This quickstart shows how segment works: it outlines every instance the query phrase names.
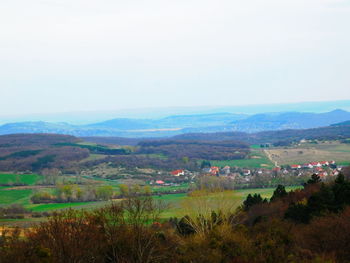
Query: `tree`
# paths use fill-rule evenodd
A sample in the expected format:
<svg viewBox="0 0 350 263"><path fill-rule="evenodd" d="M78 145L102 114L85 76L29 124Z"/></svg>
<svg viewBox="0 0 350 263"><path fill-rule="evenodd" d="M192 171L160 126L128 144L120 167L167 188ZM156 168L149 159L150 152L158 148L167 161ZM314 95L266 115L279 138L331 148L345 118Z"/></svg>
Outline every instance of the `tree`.
<svg viewBox="0 0 350 263"><path fill-rule="evenodd" d="M266 198L264 199L262 198L260 194L255 194L253 195L249 194L246 199L243 203L243 210L247 211L253 206L259 204L266 203L268 202Z"/></svg>
<svg viewBox="0 0 350 263"><path fill-rule="evenodd" d="M308 223L310 220L310 213L308 208L307 205L300 203L292 203L288 208L286 212L284 217L287 219L290 219L298 223Z"/></svg>
<svg viewBox="0 0 350 263"><path fill-rule="evenodd" d="M319 177L317 174L312 174L311 179L310 178L307 182L307 184L313 184L320 183L321 181L320 175Z"/></svg>
<svg viewBox="0 0 350 263"><path fill-rule="evenodd" d="M79 201L82 200L83 196L83 192L81 188L80 187L76 187L75 191L76 193L76 197Z"/></svg>
<svg viewBox="0 0 350 263"><path fill-rule="evenodd" d="M143 194L146 195L151 195L152 194L152 190L150 186L148 185L147 185L143 187L142 190Z"/></svg>
<svg viewBox="0 0 350 263"><path fill-rule="evenodd" d="M73 193L73 186L71 185L58 185L56 189L58 199L60 199L60 201L72 201Z"/></svg>
<svg viewBox="0 0 350 263"><path fill-rule="evenodd" d="M102 200L108 200L112 198L113 194L113 190L112 186L105 185L107 186L102 186L98 187L96 191L96 195L97 199Z"/></svg>
<svg viewBox="0 0 350 263"><path fill-rule="evenodd" d="M235 196L233 191L228 191L212 192L205 190L197 190L190 193L189 197L183 201L181 206L184 212L188 216L183 218L186 224L189 224L194 230L197 234L202 235L207 233L214 228L223 221L227 223L231 224L234 218L233 216L234 212L237 207L239 202L239 198L234 198Z"/></svg>
<svg viewBox="0 0 350 263"><path fill-rule="evenodd" d="M47 185L55 185L57 182L58 178L61 174L61 171L56 168L48 169L50 168L44 168L41 172L42 176L43 174L44 180L43 178L43 183Z"/></svg>
<svg viewBox="0 0 350 263"><path fill-rule="evenodd" d="M207 168L211 167L211 163L209 161L203 160L201 164L201 169L206 168Z"/></svg>
<svg viewBox="0 0 350 263"><path fill-rule="evenodd" d="M186 164L189 163L189 157L185 156L183 157L182 158L182 162Z"/></svg>
<svg viewBox="0 0 350 263"><path fill-rule="evenodd" d="M195 234L196 232L192 225L193 225L192 220L189 216L184 216L186 217L181 218L179 222L176 225L177 230L180 234L185 236Z"/></svg>
<svg viewBox="0 0 350 263"><path fill-rule="evenodd" d="M124 184L120 184L119 187L120 192L122 196L127 196L129 193L129 188L128 186Z"/></svg>
<svg viewBox="0 0 350 263"><path fill-rule="evenodd" d="M277 199L282 198L288 195L287 194L287 193L284 186L282 185L278 185L271 198L270 201L273 201Z"/></svg>

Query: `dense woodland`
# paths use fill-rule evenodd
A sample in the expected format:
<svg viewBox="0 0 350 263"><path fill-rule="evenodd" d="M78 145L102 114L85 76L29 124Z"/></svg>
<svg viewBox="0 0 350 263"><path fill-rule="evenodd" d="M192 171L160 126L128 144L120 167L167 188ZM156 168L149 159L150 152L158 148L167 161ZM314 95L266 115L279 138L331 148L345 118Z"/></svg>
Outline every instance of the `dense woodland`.
<svg viewBox="0 0 350 263"><path fill-rule="evenodd" d="M20 230L6 233L0 238L0 254L1 262L149 262L248 262L350 262L350 190L349 169L332 183L323 184L316 175L306 183L304 189L287 193L283 186L278 186L270 200L264 199L258 195L249 195L241 207L235 211L227 209L230 205L227 199L222 199L221 204L226 202L226 206L211 207L207 204L208 188L192 192L193 202L189 204L193 213L182 218L173 218L168 221L160 221L159 214L165 208L164 204L156 202L148 195L138 196L131 193L121 202L93 211L70 210L55 214L47 221L26 232L24 237L20 237ZM224 198L226 191L222 189L214 190L222 193Z"/></svg>
<svg viewBox="0 0 350 263"><path fill-rule="evenodd" d="M179 141L181 140L161 140L159 141L151 141L141 142L137 145L139 146L138 153L147 154L162 154L170 157L179 158L187 157L191 158L200 159L223 160L240 159L244 159L250 151L248 145L244 143L236 141L225 141L211 142L195 140Z"/></svg>
<svg viewBox="0 0 350 263"><path fill-rule="evenodd" d="M12 135L0 136L0 170L5 171L39 171L45 168L58 168L63 169L71 167L76 162L88 157L90 153L88 149L84 149L80 147L72 146L65 146L57 147L56 144L73 144L80 141L79 139L72 136L47 134L36 134L34 135L22 134Z"/></svg>
<svg viewBox="0 0 350 263"><path fill-rule="evenodd" d="M65 172L71 173L77 170L82 169L105 162L111 163L115 167L122 167L131 168L135 167L144 168L156 168L169 170L181 168L195 170L199 168L197 164L196 160L209 158L218 160L241 159L245 158L250 152L248 145L244 143L236 141L209 142L201 141L187 141L165 140L149 141L139 142L137 146L132 148L122 147L117 148L104 145L98 145L82 144L80 139L72 136L45 134L21 134L19 135L10 135L0 136L0 170L5 171L30 171L39 172L46 168L57 168ZM88 157L92 154L98 154L104 157L98 160L80 162Z"/></svg>
<svg viewBox="0 0 350 263"><path fill-rule="evenodd" d="M303 139L314 140L333 140L338 139L347 143L350 132L350 126L344 125L302 130L290 130L263 132L251 134L234 132L216 133L185 134L166 139L141 139L101 138L86 138L90 141L95 141L102 144L81 144L82 140L72 136L49 134L21 134L0 136L0 171L32 171L36 172L46 168L57 168L70 173L102 162L111 162L114 166L148 168L159 168L167 170L182 168L183 169L198 169L196 162L201 159L220 160L246 159L250 152L248 144L274 144L278 146L285 146ZM97 161L81 162L92 154L99 154L106 157ZM133 147L111 147L107 145L111 142L123 144L133 144ZM158 158L154 155L162 156L165 158Z"/></svg>

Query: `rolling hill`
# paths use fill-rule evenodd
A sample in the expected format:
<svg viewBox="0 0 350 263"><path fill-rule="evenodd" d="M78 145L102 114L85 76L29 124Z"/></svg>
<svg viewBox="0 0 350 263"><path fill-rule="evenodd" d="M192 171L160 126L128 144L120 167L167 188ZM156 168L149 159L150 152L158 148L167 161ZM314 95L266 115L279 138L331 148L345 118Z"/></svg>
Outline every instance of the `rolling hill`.
<svg viewBox="0 0 350 263"><path fill-rule="evenodd" d="M0 135L23 133L45 133L66 134L81 137L102 136L138 138L145 137L168 137L190 133L237 132L246 132L251 133L265 131L272 131L290 129L305 129L322 127L350 120L350 112L342 110L335 110L327 113L304 113L300 112L268 113L251 115L226 113L222 113L191 115L177 115L159 119L135 119L121 118L113 119L102 122L85 125L72 125L67 123L29 122L11 123L0 126Z"/></svg>

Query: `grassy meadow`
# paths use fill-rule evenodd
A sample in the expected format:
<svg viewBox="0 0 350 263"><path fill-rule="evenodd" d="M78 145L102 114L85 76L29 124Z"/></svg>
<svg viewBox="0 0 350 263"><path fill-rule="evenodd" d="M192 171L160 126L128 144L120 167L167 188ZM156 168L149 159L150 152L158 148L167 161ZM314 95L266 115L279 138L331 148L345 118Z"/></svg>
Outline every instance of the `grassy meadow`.
<svg viewBox="0 0 350 263"><path fill-rule="evenodd" d="M263 150L255 149L257 148L252 148L251 154L250 154L248 159L234 160L210 160L211 165L220 167L229 166L233 167L234 166L244 168L271 168L275 166L273 164L266 155Z"/></svg>
<svg viewBox="0 0 350 263"><path fill-rule="evenodd" d="M184 208L191 197L184 193L182 194L174 194L159 196L154 197L155 200L160 200L168 205L168 208L163 213L161 217L165 219L172 217L181 217L185 215L186 211ZM259 194L264 198L271 198L275 189L276 188L255 188L251 189L242 189L231 191L229 197L231 198L234 208L237 208L246 198L249 194L255 194L255 193ZM292 186L286 187L286 191L290 191L302 188L301 186ZM220 200L220 193L215 193L210 195L210 198Z"/></svg>
<svg viewBox="0 0 350 263"><path fill-rule="evenodd" d="M0 205L5 206L13 204L20 204L34 212L47 212L71 208L82 209L92 209L104 206L112 201L81 202L63 203L37 204L31 203L30 199L35 190L34 184L42 178L36 174L29 175L0 174L0 178L2 178L2 182L6 182L18 177L32 186L17 187L5 186L0 187ZM176 194L159 194L154 196L154 200L159 200L167 204L167 208L165 212L163 212L162 217L164 219L172 217L180 217L185 214L184 205L193 199L185 193L178 193ZM253 194L257 193L261 194L264 198L270 198L275 188L265 188L263 189L246 189L231 191L226 198L236 207L240 205L249 193ZM154 192L157 192L177 190L186 190L189 186L187 183L180 186L154 186L150 189ZM118 191L118 182L100 179L98 182L104 184L113 185L114 190ZM219 200L220 196L217 194L212 194L208 197L213 200ZM49 191L53 191L53 188L39 188ZM299 187L288 187L287 190L292 190Z"/></svg>
<svg viewBox="0 0 350 263"><path fill-rule="evenodd" d="M0 185L18 183L22 183L26 185L33 185L38 181L42 179L42 176L35 174L0 174Z"/></svg>
<svg viewBox="0 0 350 263"><path fill-rule="evenodd" d="M282 147L276 148L266 149L266 151L274 162L275 161L280 165L302 164L307 162L322 161L329 161L333 160L337 162L337 164L344 165L350 165L350 144L346 144L335 141L331 142L320 142L316 144L301 144L296 146L288 147Z"/></svg>

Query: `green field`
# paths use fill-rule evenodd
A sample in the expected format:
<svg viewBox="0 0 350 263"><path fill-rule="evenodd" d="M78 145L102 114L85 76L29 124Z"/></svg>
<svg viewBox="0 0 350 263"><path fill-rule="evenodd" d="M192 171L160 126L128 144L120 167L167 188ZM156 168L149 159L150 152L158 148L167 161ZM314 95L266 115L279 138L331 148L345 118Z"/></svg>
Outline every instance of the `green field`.
<svg viewBox="0 0 350 263"><path fill-rule="evenodd" d="M249 148L254 149L261 149L261 146L258 144L254 144L249 146L251 147Z"/></svg>
<svg viewBox="0 0 350 263"><path fill-rule="evenodd" d="M178 186L152 186L151 188L153 193L154 192L164 192L182 190L188 190L189 188L189 184L187 183L183 183L185 184L182 184Z"/></svg>
<svg viewBox="0 0 350 263"><path fill-rule="evenodd" d="M110 203L112 201L90 202L56 203L48 204L32 204L30 198L35 190L31 189L13 189L7 186L0 187L0 205L20 204L34 212L41 212L59 210L70 208L83 209L92 209L102 207ZM166 219L172 217L179 217L184 216L183 203L191 199L185 192L180 194L165 194L154 196L154 200L159 200L167 204L168 208L162 213L161 218ZM236 207L240 205L249 193L253 194L256 193L260 194L265 198L269 198L273 195L274 188L264 188L260 189L245 189L232 191L232 201ZM18 176L26 183L33 185L38 180L40 180L40 176L36 175L24 175L2 174L2 182L6 182ZM151 188L153 192L182 190L189 188L189 184L183 184L179 186L164 186L166 187L154 186ZM105 184L113 185L116 191L118 191L118 182L104 179L99 179L96 181ZM213 199L220 197L213 194L209 197ZM287 187L287 190L292 190L300 187ZM54 189L48 188L47 191L51 191Z"/></svg>
<svg viewBox="0 0 350 263"><path fill-rule="evenodd" d="M249 159L235 160L225 160L221 161L215 160L210 160L211 165L220 167L229 166L233 167L235 166L243 168L268 168L270 169L274 167L273 163L268 159L265 153L261 150L254 149L251 152Z"/></svg>
<svg viewBox="0 0 350 263"><path fill-rule="evenodd" d="M6 190L6 188L2 188L1 190L0 188L0 205L4 205L19 204L26 205L30 203L30 197L32 193L32 190L28 189L22 190Z"/></svg>
<svg viewBox="0 0 350 263"><path fill-rule="evenodd" d="M137 154L137 156L144 157L154 158L163 160L167 160L168 158L166 155L162 154Z"/></svg>
<svg viewBox="0 0 350 263"><path fill-rule="evenodd" d="M350 166L350 161L341 161L336 164L340 165L345 166Z"/></svg>
<svg viewBox="0 0 350 263"><path fill-rule="evenodd" d="M33 204L29 201L33 191L29 189L23 190L4 190L7 188L0 188L0 203L3 205L18 204L22 204L27 208L35 212L42 212L47 211L58 210L68 208L82 208L89 209L93 208L100 207L109 203L108 201L100 202L81 202L65 203L43 204ZM153 198L156 200L161 200L166 203L170 205L169 209L164 213L163 217L178 216L181 214L181 202L189 197L184 193L179 194L171 194L156 196ZM263 188L261 189L247 189L237 190L233 191L233 200L239 198L242 202L249 193L257 193L261 194L265 198L270 198L275 188ZM287 190L292 190L300 187L287 187Z"/></svg>
<svg viewBox="0 0 350 263"><path fill-rule="evenodd" d="M60 210L69 208L84 209L89 209L101 207L106 205L110 202L106 201L102 201L100 202L82 202L62 203L42 204L35 204L27 205L26 208L27 208L34 212L44 212L49 211Z"/></svg>
<svg viewBox="0 0 350 263"><path fill-rule="evenodd" d="M155 200L160 200L169 205L168 209L160 215L164 219L172 217L180 217L184 216L184 212L182 208L182 203L186 201L186 199L191 198L186 194L172 194L168 195L158 196L154 197ZM235 202L237 207L244 201L249 194L255 194L255 193L259 194L264 198L271 198L275 189L276 188L256 188L252 189L244 189L236 190L232 191L232 201ZM290 191L302 188L301 186L291 186L286 188L287 191ZM215 198L215 195L212 196Z"/></svg>
<svg viewBox="0 0 350 263"><path fill-rule="evenodd" d="M14 174L0 174L0 184L1 184L22 183L26 185L33 185L38 181L42 179L42 176L35 174L18 174L20 175Z"/></svg>

